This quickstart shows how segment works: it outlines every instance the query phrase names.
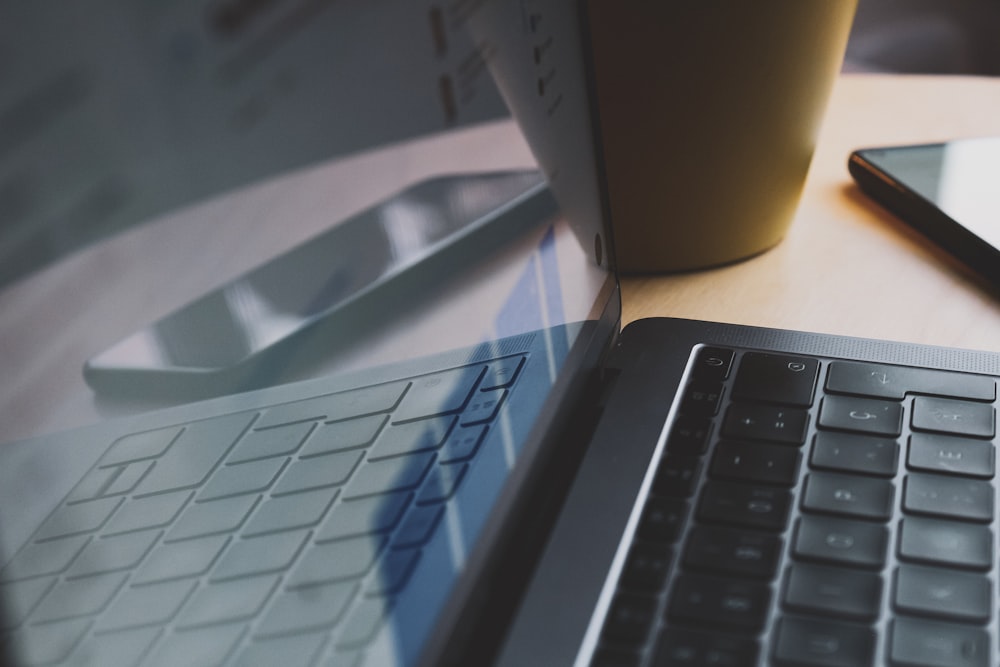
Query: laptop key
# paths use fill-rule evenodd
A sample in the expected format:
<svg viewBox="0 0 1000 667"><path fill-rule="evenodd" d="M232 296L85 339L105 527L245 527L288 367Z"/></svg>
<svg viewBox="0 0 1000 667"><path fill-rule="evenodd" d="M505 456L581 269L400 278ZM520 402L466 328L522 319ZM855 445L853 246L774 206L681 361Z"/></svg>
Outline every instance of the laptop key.
<svg viewBox="0 0 1000 667"><path fill-rule="evenodd" d="M681 499L655 496L650 496L647 500L641 517L637 531L639 539L650 542L671 543L676 539L687 512L687 503Z"/></svg>
<svg viewBox="0 0 1000 667"><path fill-rule="evenodd" d="M416 421L398 425L389 426L381 432L368 454L368 459L373 460L433 450L441 446L454 425L456 418L451 416Z"/></svg>
<svg viewBox="0 0 1000 667"><path fill-rule="evenodd" d="M962 373L890 365L837 361L830 364L825 388L831 392L900 400L908 393L917 393L989 401L996 399L996 384L994 378Z"/></svg>
<svg viewBox="0 0 1000 667"><path fill-rule="evenodd" d="M603 628L602 639L611 644L624 644L628 645L637 644L644 641L648 636L656 615L657 599L651 596L625 592L618 592L612 602Z"/></svg>
<svg viewBox="0 0 1000 667"><path fill-rule="evenodd" d="M722 523L751 528L779 531L784 529L791 504L791 495L786 489L716 481L706 482L703 488L698 509L698 519L711 523Z"/></svg>
<svg viewBox="0 0 1000 667"><path fill-rule="evenodd" d="M804 410L789 408L749 404L732 404L727 412L722 428L722 435L729 438L767 441L799 446L804 443L808 426L808 413Z"/></svg>
<svg viewBox="0 0 1000 667"><path fill-rule="evenodd" d="M892 515L895 494L893 484L887 480L820 472L813 472L806 477L802 505L803 510L827 513L850 517L878 520L888 520Z"/></svg>
<svg viewBox="0 0 1000 667"><path fill-rule="evenodd" d="M909 440L907 463L909 469L989 479L993 478L995 471L995 448L990 442L981 440L926 433L913 433Z"/></svg>
<svg viewBox="0 0 1000 667"><path fill-rule="evenodd" d="M903 420L903 409L901 404L882 400L841 396L825 396L821 403L818 425L824 428L895 437L901 435Z"/></svg>
<svg viewBox="0 0 1000 667"><path fill-rule="evenodd" d="M653 494L664 495L685 498L692 495L699 476L702 464L701 458L690 456L675 456L671 455L664 458L660 464L653 485Z"/></svg>
<svg viewBox="0 0 1000 667"><path fill-rule="evenodd" d="M991 612L991 583L985 576L948 569L903 565L898 568L895 574L893 603L896 609L905 613L951 620L979 623L988 622Z"/></svg>
<svg viewBox="0 0 1000 667"><path fill-rule="evenodd" d="M34 608L48 593L56 581L56 578L46 577L13 582L0 582L0 599L4 600L4 612L0 619L0 633L17 628L28 618Z"/></svg>
<svg viewBox="0 0 1000 667"><path fill-rule="evenodd" d="M770 579L775 573L781 551L782 541L778 536L761 532L714 526L699 525L692 530L687 540L684 557L684 567L693 570L764 579Z"/></svg>
<svg viewBox="0 0 1000 667"><path fill-rule="evenodd" d="M879 612L882 589L882 577L875 573L845 568L836 568L799 563L795 563L786 572L783 604L788 610L825 616L839 616L849 620L874 621Z"/></svg>
<svg viewBox="0 0 1000 667"><path fill-rule="evenodd" d="M205 625L253 618L263 607L277 587L279 578L275 575L265 577L249 577L223 582L214 582L199 589L186 606L178 627L182 630L187 629L195 629Z"/></svg>
<svg viewBox="0 0 1000 667"><path fill-rule="evenodd" d="M405 550L388 552L381 560L364 592L365 597L388 597L396 595L402 591L422 554L419 549L409 549Z"/></svg>
<svg viewBox="0 0 1000 667"><path fill-rule="evenodd" d="M396 525L410 501L412 493L398 492L387 495L370 496L356 500L341 503L331 511L318 530L316 537L318 542L362 535L386 533Z"/></svg>
<svg viewBox="0 0 1000 667"><path fill-rule="evenodd" d="M115 441L100 460L98 466L103 467L117 465L139 460L155 458L163 454L181 433L182 426L174 426L166 428L132 434L124 436Z"/></svg>
<svg viewBox="0 0 1000 667"><path fill-rule="evenodd" d="M32 614L32 622L44 622L93 615L102 610L122 586L126 575L122 573L112 573L59 582Z"/></svg>
<svg viewBox="0 0 1000 667"><path fill-rule="evenodd" d="M440 504L426 506L418 506L410 511L393 538L393 548L407 548L421 545L430 539L445 511L444 506Z"/></svg>
<svg viewBox="0 0 1000 667"><path fill-rule="evenodd" d="M673 621L702 623L709 627L724 627L751 632L758 632L763 628L771 593L770 587L764 583L700 575L684 574L675 581L668 605L668 617Z"/></svg>
<svg viewBox="0 0 1000 667"><path fill-rule="evenodd" d="M463 408L486 370L486 366L474 366L466 368L460 368L414 379L410 388L403 397L393 414L393 423L399 423L415 419L456 413Z"/></svg>
<svg viewBox="0 0 1000 667"><path fill-rule="evenodd" d="M67 571L67 577L80 577L135 568L159 537L159 533L152 531L139 532L92 540L76 559Z"/></svg>
<svg viewBox="0 0 1000 667"><path fill-rule="evenodd" d="M696 382L685 390L681 403L681 410L682 414L710 417L718 413L722 397L723 387L722 383L714 383Z"/></svg>
<svg viewBox="0 0 1000 667"><path fill-rule="evenodd" d="M268 489L288 461L283 458L272 458L235 465L224 466L218 470L201 490L197 497L197 501L204 501L263 491Z"/></svg>
<svg viewBox="0 0 1000 667"><path fill-rule="evenodd" d="M625 564L620 583L622 589L638 592L655 592L660 590L664 584L669 571L672 560L673 551L668 545L642 542L637 542L633 545Z"/></svg>
<svg viewBox="0 0 1000 667"><path fill-rule="evenodd" d="M900 445L893 439L828 431L821 431L815 435L809 464L813 468L885 477L893 477L897 472Z"/></svg>
<svg viewBox="0 0 1000 667"><path fill-rule="evenodd" d="M438 451L439 462L448 463L467 460L476 454L488 431L488 427L483 425L468 427L457 427L453 429Z"/></svg>
<svg viewBox="0 0 1000 667"><path fill-rule="evenodd" d="M365 599L355 608L350 612L345 620L341 625L343 628L336 644L338 651L352 650L364 646L372 640L392 611L393 605L393 600L379 597ZM340 660L334 660L334 664L339 664Z"/></svg>
<svg viewBox="0 0 1000 667"><path fill-rule="evenodd" d="M913 403L911 423L914 430L947 433L971 437L992 438L995 434L995 410L991 405L987 404L930 397L915 397Z"/></svg>
<svg viewBox="0 0 1000 667"><path fill-rule="evenodd" d="M699 351L692 369L692 373L699 381L720 382L728 378L734 356L733 350L713 347L705 347Z"/></svg>
<svg viewBox="0 0 1000 667"><path fill-rule="evenodd" d="M716 667L754 667L757 663L759 648L757 641L748 638L716 633L693 632L687 629L669 628L660 635L651 667L693 667L702 665Z"/></svg>
<svg viewBox="0 0 1000 667"><path fill-rule="evenodd" d="M190 491L181 491L134 499L124 504L101 531L103 536L165 526L171 523L180 512L192 495Z"/></svg>
<svg viewBox="0 0 1000 667"><path fill-rule="evenodd" d="M261 639L256 638L242 650L234 664L239 665L282 665L286 667L297 667L301 665L311 665L315 664L314 660L327 638L327 632L316 632L309 634L298 634L286 637L280 636Z"/></svg>
<svg viewBox="0 0 1000 667"><path fill-rule="evenodd" d="M73 504L77 502L95 499L109 494L104 490L113 484L118 477L127 469L128 465L124 464L102 468L93 468L80 480L66 499L66 504ZM145 463L149 465L150 461Z"/></svg>
<svg viewBox="0 0 1000 667"><path fill-rule="evenodd" d="M341 619L349 604L357 593L357 584L350 583L331 583L309 587L305 592L297 590L283 592L278 594L256 629L255 636L260 637L279 636L291 633L299 633L314 629L327 628L334 625ZM288 664L284 659L280 664Z"/></svg>
<svg viewBox="0 0 1000 667"><path fill-rule="evenodd" d="M197 580L163 582L150 585L132 586L118 595L111 607L99 618L95 629L100 633L167 623L175 616L197 586Z"/></svg>
<svg viewBox="0 0 1000 667"><path fill-rule="evenodd" d="M642 655L639 650L624 647L602 646L595 651L590 663L590 667L640 667L641 663Z"/></svg>
<svg viewBox="0 0 1000 667"><path fill-rule="evenodd" d="M307 535L304 531L274 534L235 541L227 550L215 566L211 578L213 582L245 578L257 575L284 571L292 564L306 541Z"/></svg>
<svg viewBox="0 0 1000 667"><path fill-rule="evenodd" d="M473 394L461 416L461 426L468 426L487 423L495 418L506 399L508 393L508 389L497 389L486 392L481 391Z"/></svg>
<svg viewBox="0 0 1000 667"><path fill-rule="evenodd" d="M485 391L502 388L508 388L512 386L519 372L525 361L526 357L522 356L516 356L492 361L489 365L480 385L480 390Z"/></svg>
<svg viewBox="0 0 1000 667"><path fill-rule="evenodd" d="M707 451L709 439L711 432L712 424L711 419L686 417L680 417L672 427L667 443L666 448L668 455L681 456L699 456Z"/></svg>
<svg viewBox="0 0 1000 667"><path fill-rule="evenodd" d="M26 626L8 636L2 637L4 656L13 649L17 651L17 657L27 665L50 665L66 661L76 647L85 636L92 621L88 619L71 619L57 622Z"/></svg>
<svg viewBox="0 0 1000 667"><path fill-rule="evenodd" d="M362 458L363 451L345 451L321 456L295 460L282 472L280 479L271 493L275 496L342 484L349 480Z"/></svg>
<svg viewBox="0 0 1000 667"><path fill-rule="evenodd" d="M320 521L338 493L338 489L317 489L284 496L266 498L258 507L242 531L244 538L300 528L311 527Z"/></svg>
<svg viewBox="0 0 1000 667"><path fill-rule="evenodd" d="M363 536L316 545L306 550L286 581L288 587L305 587L329 582L357 579L365 575L375 563L386 546L385 537Z"/></svg>
<svg viewBox="0 0 1000 667"><path fill-rule="evenodd" d="M880 568L884 565L888 543L888 531L884 526L866 522L820 516L804 515L798 520L793 545L793 555L798 559L809 560L870 569Z"/></svg>
<svg viewBox="0 0 1000 667"><path fill-rule="evenodd" d="M0 582L16 581L38 576L59 573L72 563L91 540L89 536L77 536L40 543L32 543L21 549L15 556L0 572Z"/></svg>
<svg viewBox="0 0 1000 667"><path fill-rule="evenodd" d="M386 415L374 415L328 424L323 424L310 434L304 446L299 454L301 458L310 457L337 451L360 448L372 443L388 419Z"/></svg>
<svg viewBox="0 0 1000 667"><path fill-rule="evenodd" d="M251 415L235 414L198 422L188 425L163 456L159 458L153 468L136 489L138 494L152 494L170 490L197 486L205 480L230 447L250 424Z"/></svg>
<svg viewBox="0 0 1000 667"><path fill-rule="evenodd" d="M889 658L892 665L899 667L917 665L921 667L986 667L990 660L990 644L988 634L980 628L904 618L897 618L892 622L889 649Z"/></svg>
<svg viewBox="0 0 1000 667"><path fill-rule="evenodd" d="M226 464L229 465L277 457L282 457L295 453L314 430L314 423L295 423L273 428L247 433L238 443L227 459Z"/></svg>
<svg viewBox="0 0 1000 667"><path fill-rule="evenodd" d="M155 627L144 627L110 634L92 635L84 641L79 650L79 655L86 656L90 665L109 665L113 664L128 665L138 665L160 634L160 629Z"/></svg>
<svg viewBox="0 0 1000 667"><path fill-rule="evenodd" d="M125 494L131 492L135 487L145 476L151 468L156 464L153 460L134 462L118 468L118 473L107 487L103 491L103 495L107 496Z"/></svg>
<svg viewBox="0 0 1000 667"><path fill-rule="evenodd" d="M756 401L803 407L811 406L820 363L815 359L764 353L749 352L743 355L736 375L733 392L734 399Z"/></svg>
<svg viewBox="0 0 1000 667"><path fill-rule="evenodd" d="M791 617L784 617L779 622L775 638L773 658L776 665L800 667L806 665L813 667L860 667L873 664L876 636L870 627L839 622Z"/></svg>
<svg viewBox="0 0 1000 667"><path fill-rule="evenodd" d="M116 497L63 505L50 515L36 533L35 539L40 541L93 532L102 526L116 510L123 500Z"/></svg>
<svg viewBox="0 0 1000 667"><path fill-rule="evenodd" d="M712 458L710 473L713 477L724 479L772 484L791 487L797 481L801 455L799 450L778 445L766 445L754 443L732 442L722 442L717 445Z"/></svg>
<svg viewBox="0 0 1000 667"><path fill-rule="evenodd" d="M928 564L950 566L985 571L991 569L993 558L993 536L989 527L950 521L913 517L906 517L900 522L899 557L908 561Z"/></svg>
<svg viewBox="0 0 1000 667"><path fill-rule="evenodd" d="M184 656L184 660L187 665L222 665L235 648L245 631L244 626L236 624L204 628L200 628L169 634L155 647L150 659L144 661L144 667L176 667L177 656Z"/></svg>
<svg viewBox="0 0 1000 667"><path fill-rule="evenodd" d="M431 452L368 462L361 466L347 485L343 496L346 501L370 495L379 495L395 491L411 490L417 488L434 462L434 456Z"/></svg>
<svg viewBox="0 0 1000 667"><path fill-rule="evenodd" d="M231 533L240 526L258 502L259 495L245 495L189 505L167 533L165 540L169 542L214 534Z"/></svg>
<svg viewBox="0 0 1000 667"><path fill-rule="evenodd" d="M277 405L265 410L255 424L255 429L262 429L290 423L321 420L336 421L380 413L389 412L398 402L410 383L403 381L357 389L345 392L325 395L290 403Z"/></svg>
<svg viewBox="0 0 1000 667"><path fill-rule="evenodd" d="M204 574L215 561L231 538L225 535L217 535L197 539L187 540L162 545L151 553L131 579L131 584L146 584Z"/></svg>
<svg viewBox="0 0 1000 667"><path fill-rule="evenodd" d="M913 473L906 477L903 502L904 512L979 522L989 522L993 520L995 500L993 488L989 482L936 475Z"/></svg>
<svg viewBox="0 0 1000 667"><path fill-rule="evenodd" d="M449 499L456 493L464 478L470 465L460 463L458 464L445 464L432 466L426 480L417 496L416 503L422 505L440 503Z"/></svg>

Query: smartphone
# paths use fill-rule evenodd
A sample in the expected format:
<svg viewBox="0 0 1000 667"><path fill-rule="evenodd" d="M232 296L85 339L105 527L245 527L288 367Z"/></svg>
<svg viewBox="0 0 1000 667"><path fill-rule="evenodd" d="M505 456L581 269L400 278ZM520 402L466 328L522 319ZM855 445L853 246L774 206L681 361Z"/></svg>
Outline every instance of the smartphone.
<svg viewBox="0 0 1000 667"><path fill-rule="evenodd" d="M931 144L870 148L854 151L848 160L849 172L864 193L972 269L995 286L1000 286L1000 137L967 139Z"/></svg>
<svg viewBox="0 0 1000 667"><path fill-rule="evenodd" d="M98 393L111 395L195 399L279 383L293 365L310 364L310 356L335 354L337 347L355 341L468 262L474 261L549 218L558 210L541 173L532 170L437 177L423 181L350 218L136 332L87 361L83 370L86 382Z"/></svg>

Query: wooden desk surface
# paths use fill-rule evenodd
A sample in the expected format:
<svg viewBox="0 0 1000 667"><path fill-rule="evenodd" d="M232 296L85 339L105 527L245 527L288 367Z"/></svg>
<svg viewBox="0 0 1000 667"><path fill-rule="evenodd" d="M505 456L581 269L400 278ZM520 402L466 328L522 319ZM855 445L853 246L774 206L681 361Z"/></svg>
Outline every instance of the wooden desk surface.
<svg viewBox="0 0 1000 667"><path fill-rule="evenodd" d="M1000 135L1000 78L844 75L834 92L797 216L785 240L773 250L745 262L710 271L662 277L625 278L622 282L624 307L623 321L662 315L996 351L1000 351L1000 291L992 292L953 261L864 197L851 183L846 166L850 150L870 146L938 141L961 136Z"/></svg>
<svg viewBox="0 0 1000 667"><path fill-rule="evenodd" d="M1000 134L1000 79L846 75L837 84L799 212L787 238L776 248L752 260L716 270L683 275L624 279L624 320L665 315L1000 351L1000 301L940 253L866 200L852 186L845 167L850 149L871 145L935 141L961 136ZM389 194L373 191L368 181L398 180L399 186L436 174L467 169L470 159L488 160L483 169L532 166L531 154L507 121L462 131L450 139L432 137L338 161L173 214L92 247L0 292L0 360L5 372L0 388L0 442L67 428L115 414L88 390L80 373L82 362L114 341L287 248ZM201 257L210 252L216 261L179 263L177 258Z"/></svg>

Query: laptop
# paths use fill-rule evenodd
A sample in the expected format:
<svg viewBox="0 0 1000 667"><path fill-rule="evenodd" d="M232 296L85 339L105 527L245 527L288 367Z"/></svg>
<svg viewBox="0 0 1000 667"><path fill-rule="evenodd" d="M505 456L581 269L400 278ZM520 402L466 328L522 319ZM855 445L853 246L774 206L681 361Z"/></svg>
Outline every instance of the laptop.
<svg viewBox="0 0 1000 667"><path fill-rule="evenodd" d="M172 117L178 135L142 146L177 149L193 121L233 120L213 143L214 158L191 146L202 171L190 193L129 191L133 210L160 217L82 253L135 248L141 232L180 228L221 201L264 215L253 193L293 182L345 188L362 181L387 198L407 186L393 170L366 169L379 157L456 151L471 176L497 165L476 149L479 133L499 132L529 149L547 187L509 205L491 222L517 220L517 233L477 251L465 265L433 265L435 279L365 295L359 303L379 312L378 327L338 339L310 365L313 376L195 401L173 399L155 407L93 393L90 422L59 429L61 415L78 405L56 390L32 399L58 401L33 434L0 447L0 658L8 665L819 665L989 665L998 663L995 470L996 392L1000 355L686 320L645 319L620 330L620 305L587 72L586 27L576 2L403 3L387 0L372 9L319 4L213 3L118 24L103 35L153 26L154 41L127 40L130 49L156 43L175 58L163 78L176 94L188 78L242 97L237 115L214 114L210 95ZM331 163L281 147L282 164L200 191L236 145L275 146L275 126L287 130L280 97L318 86L317 55L343 56L329 34L377 35L386 18L406 15L432 37L411 57L402 39L400 61L458 60L432 91L445 127L387 131L388 148L325 147ZM46 110L2 115L34 133L8 134L6 159L64 138L59 115L91 107L98 81L83 68L67 70L6 108ZM204 44L222 44L224 68L195 75ZM394 62L386 81L408 80L406 66ZM185 256L181 270L215 260ZM493 107L492 94L505 102L509 121ZM81 357L72 377L85 392ZM5 407L11 424L31 417ZM173 165L186 165L184 151L169 154ZM483 107L458 125L474 100ZM30 275L5 293L32 285Z"/></svg>

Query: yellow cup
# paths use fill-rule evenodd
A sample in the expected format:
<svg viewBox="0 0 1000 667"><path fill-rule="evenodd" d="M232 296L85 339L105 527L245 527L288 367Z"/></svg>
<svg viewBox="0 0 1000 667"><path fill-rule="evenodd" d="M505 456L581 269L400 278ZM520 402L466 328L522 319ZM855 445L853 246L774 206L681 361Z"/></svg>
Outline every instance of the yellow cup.
<svg viewBox="0 0 1000 667"><path fill-rule="evenodd" d="M666 0L590 0L589 15L598 109L618 269L625 272L664 272L703 268L740 260L767 250L781 240L794 217L828 99L842 61L858 0L703 0L683 2Z"/></svg>

